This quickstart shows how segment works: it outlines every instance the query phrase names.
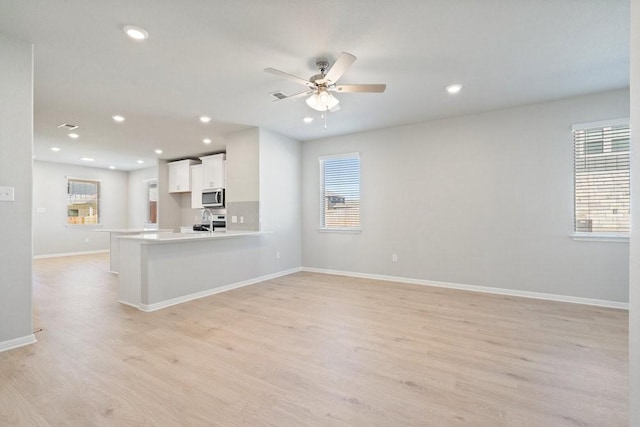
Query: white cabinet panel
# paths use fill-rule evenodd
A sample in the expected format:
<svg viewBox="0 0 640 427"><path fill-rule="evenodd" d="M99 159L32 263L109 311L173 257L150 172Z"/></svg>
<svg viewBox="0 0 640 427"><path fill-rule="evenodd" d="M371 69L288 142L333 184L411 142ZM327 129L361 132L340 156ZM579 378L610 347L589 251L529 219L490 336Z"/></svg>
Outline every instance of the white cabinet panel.
<svg viewBox="0 0 640 427"><path fill-rule="evenodd" d="M191 194L192 200L192 208L195 209L203 208L202 203L203 176L203 165L192 165L191 168L191 178L192 190Z"/></svg>
<svg viewBox="0 0 640 427"><path fill-rule="evenodd" d="M168 163L169 173L169 193L174 193L191 192L191 173L190 166L197 163L197 161L188 159L179 161Z"/></svg>
<svg viewBox="0 0 640 427"><path fill-rule="evenodd" d="M226 184L225 179L225 163L226 155L223 153L209 156L201 157L203 169L202 176L203 174L203 189L208 189L225 188Z"/></svg>

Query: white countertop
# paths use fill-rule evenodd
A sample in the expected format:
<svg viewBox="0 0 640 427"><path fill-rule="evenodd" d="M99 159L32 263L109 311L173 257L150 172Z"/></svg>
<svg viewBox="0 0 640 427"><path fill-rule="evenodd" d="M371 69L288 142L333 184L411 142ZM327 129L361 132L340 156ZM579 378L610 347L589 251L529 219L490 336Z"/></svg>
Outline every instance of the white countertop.
<svg viewBox="0 0 640 427"><path fill-rule="evenodd" d="M204 231L206 232L173 233L159 233L124 236L119 237L119 239L134 240L139 240L141 243L150 244L198 241L205 240L212 240L250 236L267 234L270 232L258 231L237 231L215 232L211 233Z"/></svg>
<svg viewBox="0 0 640 427"><path fill-rule="evenodd" d="M124 228L120 229L96 229L92 231L118 233L138 234L139 233L157 233L172 232L174 229L162 229L140 228Z"/></svg>

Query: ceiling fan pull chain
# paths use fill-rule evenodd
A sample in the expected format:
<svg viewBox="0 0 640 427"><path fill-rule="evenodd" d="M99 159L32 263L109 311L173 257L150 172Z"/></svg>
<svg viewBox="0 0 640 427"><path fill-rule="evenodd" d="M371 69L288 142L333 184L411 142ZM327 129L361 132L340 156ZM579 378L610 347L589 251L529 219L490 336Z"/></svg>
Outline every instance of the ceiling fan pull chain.
<svg viewBox="0 0 640 427"><path fill-rule="evenodd" d="M324 125L324 129L327 129L327 121L328 111L328 107L324 114L323 112Z"/></svg>

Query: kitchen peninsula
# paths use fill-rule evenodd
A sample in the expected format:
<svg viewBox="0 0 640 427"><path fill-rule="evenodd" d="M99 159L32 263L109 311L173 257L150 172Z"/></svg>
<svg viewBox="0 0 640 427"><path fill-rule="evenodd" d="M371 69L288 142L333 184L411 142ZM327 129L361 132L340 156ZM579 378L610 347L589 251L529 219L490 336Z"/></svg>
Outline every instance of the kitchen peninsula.
<svg viewBox="0 0 640 427"><path fill-rule="evenodd" d="M270 277L260 277L260 266L266 261L262 248L266 246L269 233L257 231L229 231L209 233L161 233L119 237L119 264L120 268L118 301L145 311L151 311L264 280Z"/></svg>
<svg viewBox="0 0 640 427"><path fill-rule="evenodd" d="M122 229L96 229L95 232L107 232L110 236L110 272L117 274L119 269L118 265L119 257L119 237L130 235L153 233L171 232L173 230L169 229L133 228L124 228Z"/></svg>

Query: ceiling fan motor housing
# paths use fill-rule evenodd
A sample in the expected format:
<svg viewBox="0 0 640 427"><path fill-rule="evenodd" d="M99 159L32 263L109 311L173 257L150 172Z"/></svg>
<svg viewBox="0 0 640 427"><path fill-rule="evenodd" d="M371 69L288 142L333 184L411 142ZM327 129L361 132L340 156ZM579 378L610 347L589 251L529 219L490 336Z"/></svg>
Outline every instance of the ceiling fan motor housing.
<svg viewBox="0 0 640 427"><path fill-rule="evenodd" d="M327 59L323 58L319 58L316 62L316 65L323 75L324 75L326 71L329 67L329 63Z"/></svg>

